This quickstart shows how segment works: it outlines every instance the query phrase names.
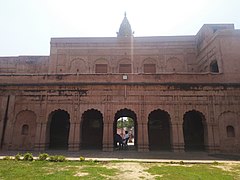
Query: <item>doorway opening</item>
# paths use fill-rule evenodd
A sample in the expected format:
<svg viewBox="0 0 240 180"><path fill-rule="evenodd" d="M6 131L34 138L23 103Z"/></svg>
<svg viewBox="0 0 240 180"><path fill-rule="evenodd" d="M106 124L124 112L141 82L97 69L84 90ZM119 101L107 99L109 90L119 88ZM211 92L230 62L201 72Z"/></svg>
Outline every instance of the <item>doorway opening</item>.
<svg viewBox="0 0 240 180"><path fill-rule="evenodd" d="M103 116L101 112L97 110L93 109L92 109L84 112L82 116L81 131L81 148L86 149L102 149L103 133Z"/></svg>
<svg viewBox="0 0 240 180"><path fill-rule="evenodd" d="M151 112L148 117L148 129L149 145L149 149L152 150L171 150L170 133L170 115L165 111L159 109Z"/></svg>
<svg viewBox="0 0 240 180"><path fill-rule="evenodd" d="M127 144L129 150L136 150L137 148L137 119L136 115L132 110L128 109L125 108L118 111L117 112L115 115L113 127L113 135L119 134L123 140L124 139L125 139L127 133L129 137ZM114 143L114 147L116 147L116 143Z"/></svg>
<svg viewBox="0 0 240 180"><path fill-rule="evenodd" d="M50 115L50 131L49 144L49 148L52 149L67 149L68 147L68 142L70 126L70 118L69 113L63 110L58 110L53 112Z"/></svg>
<svg viewBox="0 0 240 180"><path fill-rule="evenodd" d="M203 123L205 118L204 118L203 114L197 111L193 110L194 111L190 111L184 114L184 119L183 128L185 147L185 151L203 151L204 149L204 128Z"/></svg>

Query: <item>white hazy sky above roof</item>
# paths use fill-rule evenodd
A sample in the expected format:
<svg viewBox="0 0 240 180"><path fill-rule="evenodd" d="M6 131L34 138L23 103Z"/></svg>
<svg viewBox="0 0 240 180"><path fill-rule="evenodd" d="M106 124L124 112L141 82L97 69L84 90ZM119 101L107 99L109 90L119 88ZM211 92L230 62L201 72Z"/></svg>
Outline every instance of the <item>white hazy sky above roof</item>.
<svg viewBox="0 0 240 180"><path fill-rule="evenodd" d="M126 12L133 31L135 32L134 36L165 36L188 35L195 35L199 30L203 24L224 23L235 23L235 29L240 29L240 0L148 0L0 0L0 56L35 55L49 55L50 51L50 37L115 37L121 23L124 17L124 12Z"/></svg>

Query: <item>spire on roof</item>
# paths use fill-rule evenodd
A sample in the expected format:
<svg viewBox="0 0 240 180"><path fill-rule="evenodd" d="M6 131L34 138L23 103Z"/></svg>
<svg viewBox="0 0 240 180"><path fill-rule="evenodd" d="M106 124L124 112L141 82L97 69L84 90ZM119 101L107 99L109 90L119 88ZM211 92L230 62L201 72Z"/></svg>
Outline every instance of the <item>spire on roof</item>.
<svg viewBox="0 0 240 180"><path fill-rule="evenodd" d="M131 26L126 16L126 11L124 14L124 18L120 26L119 31L117 34L117 37L131 37L133 36L133 32L132 31Z"/></svg>

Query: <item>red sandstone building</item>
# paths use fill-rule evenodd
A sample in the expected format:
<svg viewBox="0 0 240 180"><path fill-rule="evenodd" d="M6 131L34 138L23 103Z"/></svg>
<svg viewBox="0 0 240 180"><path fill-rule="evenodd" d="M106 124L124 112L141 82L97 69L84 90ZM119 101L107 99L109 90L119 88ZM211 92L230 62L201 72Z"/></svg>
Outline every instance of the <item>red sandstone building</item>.
<svg viewBox="0 0 240 180"><path fill-rule="evenodd" d="M66 149L70 151L78 151L82 149L98 148L104 151L113 151L113 137L117 130L117 119L124 117L128 117L134 120L134 147L137 151L166 150L178 152L193 150L200 150L212 152L240 152L240 30L235 30L233 24L208 24L203 26L195 36L149 37L134 37L128 20L125 16L118 33L117 37L95 38L52 38L50 56L34 56L0 57L0 129L1 149L8 150L31 150Z"/></svg>

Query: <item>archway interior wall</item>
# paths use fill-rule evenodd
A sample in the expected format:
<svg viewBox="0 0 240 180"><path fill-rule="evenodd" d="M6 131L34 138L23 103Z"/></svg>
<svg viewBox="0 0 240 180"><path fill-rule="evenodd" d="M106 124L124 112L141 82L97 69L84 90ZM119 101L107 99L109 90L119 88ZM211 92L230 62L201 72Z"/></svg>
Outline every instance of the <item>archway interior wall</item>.
<svg viewBox="0 0 240 180"><path fill-rule="evenodd" d="M20 111L16 116L16 119L14 123L14 128L12 138L12 149L25 150L33 150L35 141L36 131L36 121L37 117L35 113L32 111L26 110L22 110L24 111ZM24 131L24 127L26 127L25 129Z"/></svg>

